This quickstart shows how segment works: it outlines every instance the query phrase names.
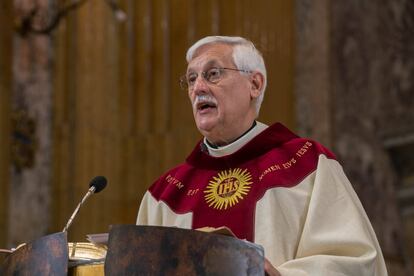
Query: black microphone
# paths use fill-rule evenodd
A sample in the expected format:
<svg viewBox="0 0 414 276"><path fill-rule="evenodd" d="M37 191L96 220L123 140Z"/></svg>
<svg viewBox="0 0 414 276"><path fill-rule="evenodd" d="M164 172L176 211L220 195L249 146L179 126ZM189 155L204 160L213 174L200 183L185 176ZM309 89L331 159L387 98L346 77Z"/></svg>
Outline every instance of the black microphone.
<svg viewBox="0 0 414 276"><path fill-rule="evenodd" d="M94 188L93 194L94 193L98 193L103 190L106 186L107 185L107 181L105 177L103 176L97 176L91 180L89 186L90 188Z"/></svg>
<svg viewBox="0 0 414 276"><path fill-rule="evenodd" d="M88 191L83 198L69 219L67 223L62 232L67 232L67 230L70 226L72 224L73 220L79 211L82 205L91 194L97 193L101 191L105 188L107 184L107 179L103 176L97 176L91 180L89 186L90 187Z"/></svg>

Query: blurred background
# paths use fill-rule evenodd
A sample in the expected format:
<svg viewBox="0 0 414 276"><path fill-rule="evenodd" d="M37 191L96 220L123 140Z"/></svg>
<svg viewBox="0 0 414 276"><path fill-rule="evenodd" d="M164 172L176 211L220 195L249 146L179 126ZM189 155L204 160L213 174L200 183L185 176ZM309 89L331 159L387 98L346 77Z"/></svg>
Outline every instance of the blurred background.
<svg viewBox="0 0 414 276"><path fill-rule="evenodd" d="M361 199L378 237L391 275L413 275L414 247L414 2L409 0L378 1L358 0L341 1L281 0L34 0L1 0L0 5L0 248L10 247L61 230L87 189L89 181L96 175L106 175L109 185L103 192L92 197L83 207L69 230L69 241L85 241L85 234L107 232L110 224L134 224L142 195L151 183L165 170L183 161L201 137L195 126L186 92L179 90L178 79L186 71L185 52L196 40L208 35L238 35L252 40L263 54L268 68L268 87L259 120L270 125L278 120L302 135L318 140L335 152Z"/></svg>

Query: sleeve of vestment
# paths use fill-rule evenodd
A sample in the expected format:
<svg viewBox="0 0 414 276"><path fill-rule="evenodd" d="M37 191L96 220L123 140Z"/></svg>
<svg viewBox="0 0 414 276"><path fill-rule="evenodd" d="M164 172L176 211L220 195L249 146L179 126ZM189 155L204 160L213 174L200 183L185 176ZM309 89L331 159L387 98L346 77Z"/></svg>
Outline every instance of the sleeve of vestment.
<svg viewBox="0 0 414 276"><path fill-rule="evenodd" d="M290 276L313 275L318 276L355 275L373 275L382 276L387 274L382 254L376 236L367 216L356 194L338 162L321 155L318 164L306 214L303 220L303 228L297 246L295 258L282 264L277 267L282 276Z"/></svg>
<svg viewBox="0 0 414 276"><path fill-rule="evenodd" d="M146 191L140 205L137 217L136 224L139 225L149 225L150 215L150 213L149 213L152 208L155 208L154 204L151 202L153 201L152 197L148 191Z"/></svg>
<svg viewBox="0 0 414 276"><path fill-rule="evenodd" d="M189 229L191 228L192 218L192 214L191 212L179 214L175 213L165 202L159 201L153 197L150 191L147 191L142 199L140 207L138 213L136 224L139 225L166 226L171 226Z"/></svg>

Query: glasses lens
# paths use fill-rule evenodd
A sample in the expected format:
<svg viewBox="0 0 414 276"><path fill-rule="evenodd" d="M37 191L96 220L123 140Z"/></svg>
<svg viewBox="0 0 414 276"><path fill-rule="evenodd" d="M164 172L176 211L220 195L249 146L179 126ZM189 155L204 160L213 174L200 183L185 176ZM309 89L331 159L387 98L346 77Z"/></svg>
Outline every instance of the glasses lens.
<svg viewBox="0 0 414 276"><path fill-rule="evenodd" d="M223 69L228 69L226 68L219 68L213 67L206 71L201 73L203 77L207 82L212 83L218 83L221 79L223 71ZM194 72L188 74L181 77L180 80L180 87L184 90L191 89L194 85L198 77L198 74Z"/></svg>
<svg viewBox="0 0 414 276"><path fill-rule="evenodd" d="M196 73L191 73L187 74L186 78L188 87L192 87L196 81L196 80L198 76L198 74Z"/></svg>
<svg viewBox="0 0 414 276"><path fill-rule="evenodd" d="M221 76L221 69L219 68L212 68L205 72L205 79L208 81L212 83L216 83L220 80Z"/></svg>

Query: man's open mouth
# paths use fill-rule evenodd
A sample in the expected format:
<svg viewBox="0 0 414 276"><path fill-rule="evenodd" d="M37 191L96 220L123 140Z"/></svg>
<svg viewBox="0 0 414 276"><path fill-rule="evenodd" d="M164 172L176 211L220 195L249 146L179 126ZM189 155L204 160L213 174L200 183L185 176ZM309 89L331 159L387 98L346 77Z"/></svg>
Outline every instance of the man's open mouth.
<svg viewBox="0 0 414 276"><path fill-rule="evenodd" d="M200 111L205 110L211 108L215 108L217 107L215 103L211 102L201 102L197 104L197 110L202 110Z"/></svg>

